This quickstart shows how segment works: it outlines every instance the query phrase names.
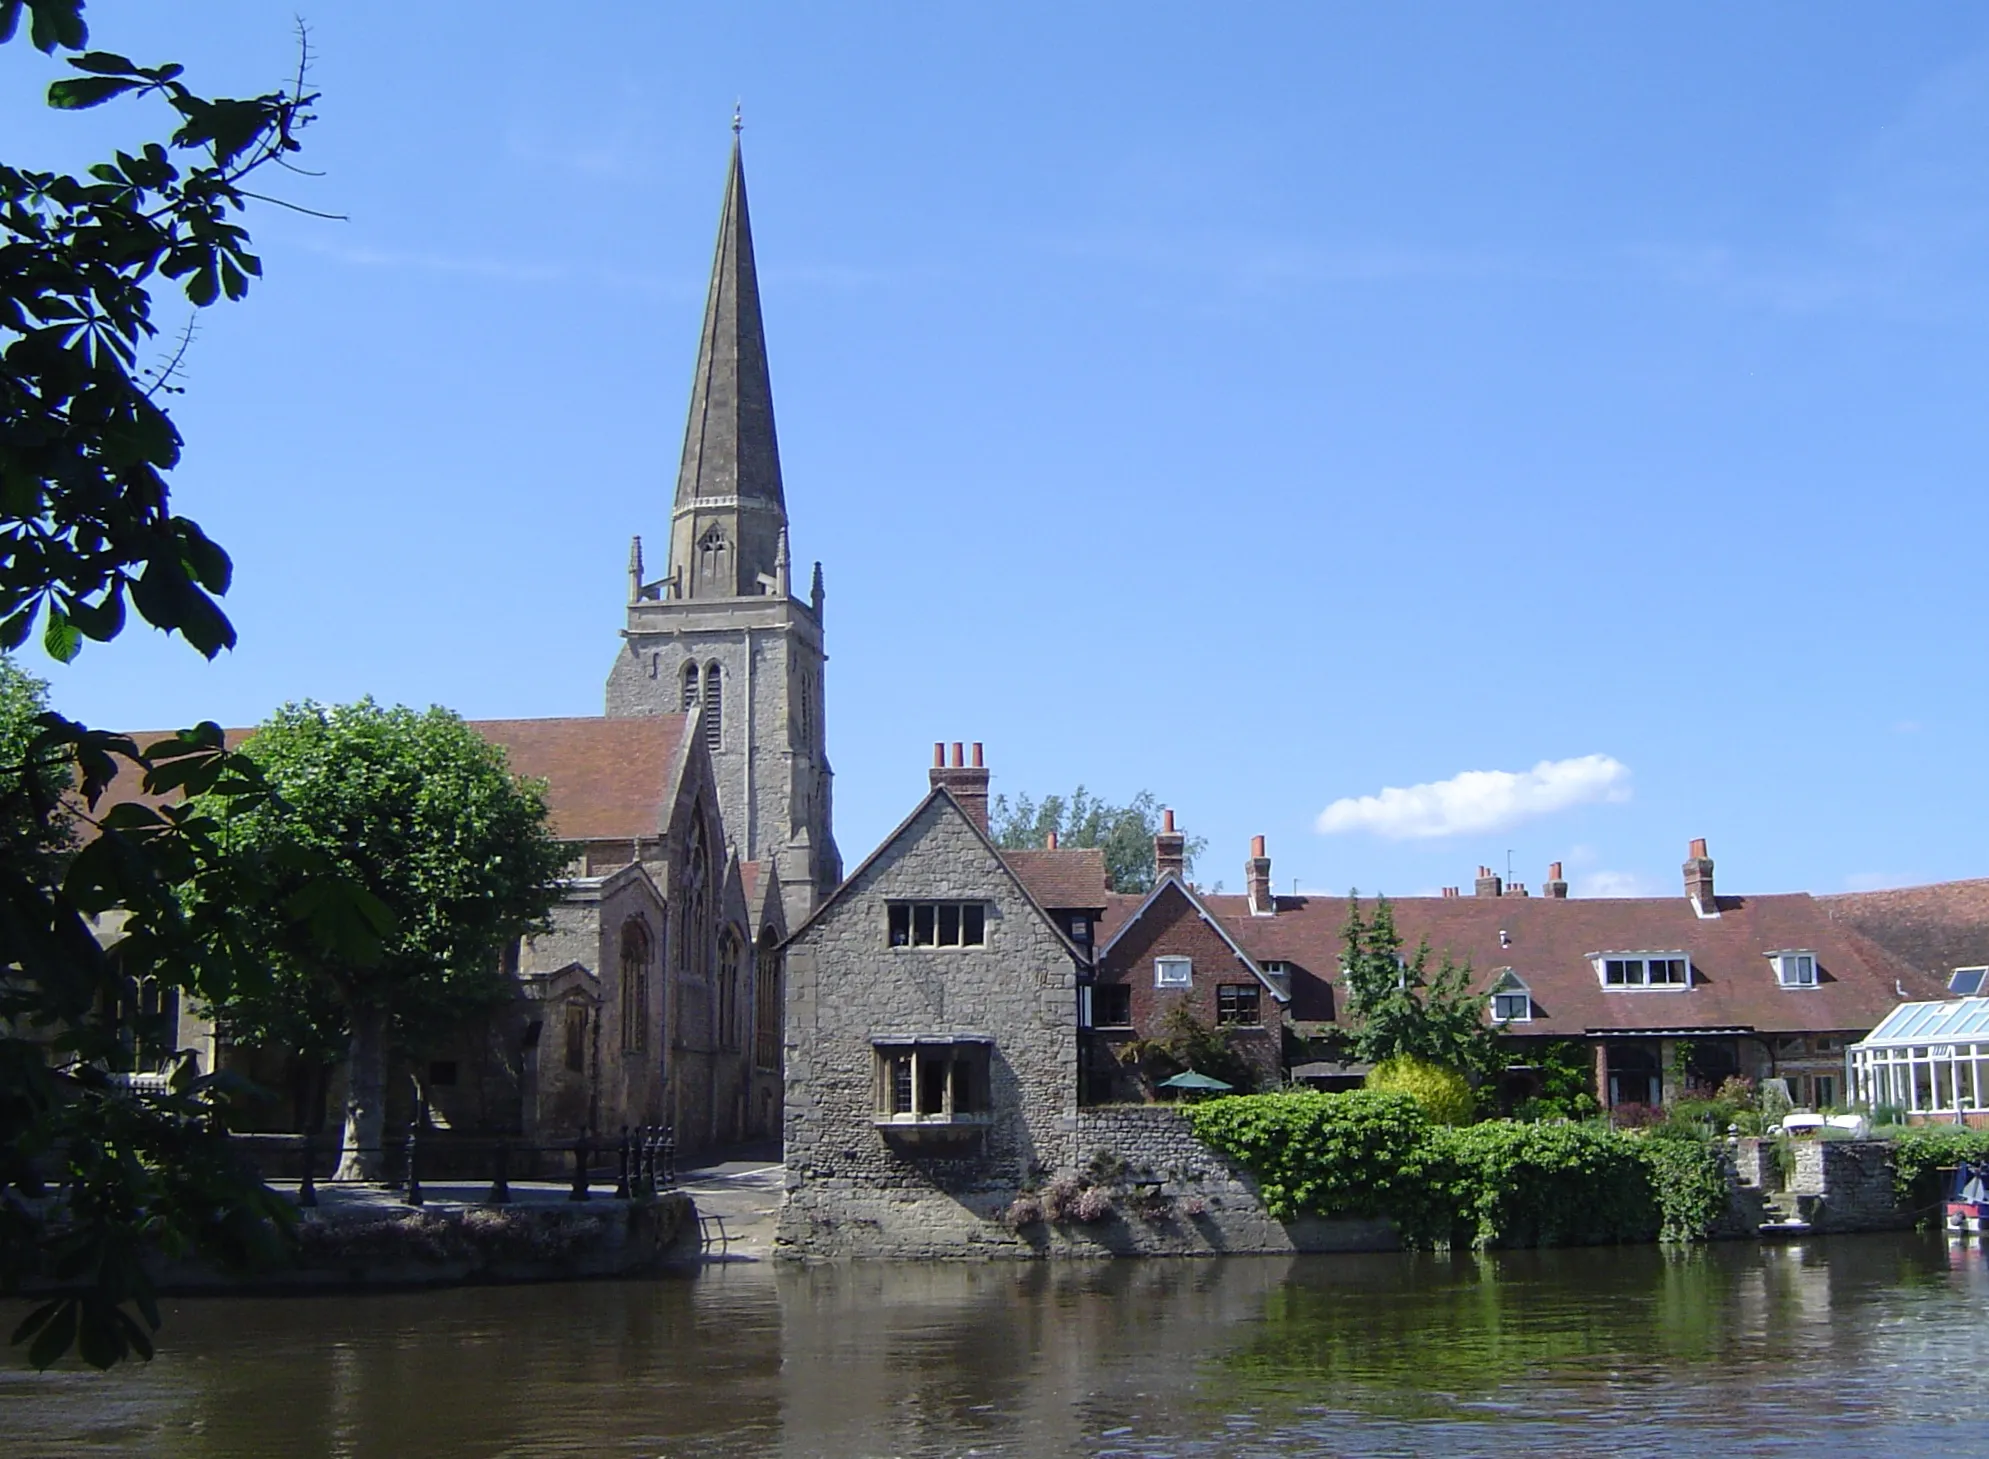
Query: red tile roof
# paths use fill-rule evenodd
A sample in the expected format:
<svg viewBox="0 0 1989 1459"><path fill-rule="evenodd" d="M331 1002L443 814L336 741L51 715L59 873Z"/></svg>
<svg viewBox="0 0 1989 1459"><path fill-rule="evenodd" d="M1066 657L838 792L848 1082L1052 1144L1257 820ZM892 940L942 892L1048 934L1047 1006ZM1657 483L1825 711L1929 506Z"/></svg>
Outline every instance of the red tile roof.
<svg viewBox="0 0 1989 1459"><path fill-rule="evenodd" d="M1516 1032L1549 1036L1670 1028L1750 1028L1765 1032L1870 1030L1901 1000L1943 996L1944 987L1831 915L1824 902L1806 893L1755 897L1720 897L1720 917L1700 919L1686 899L1406 898L1391 903L1408 954L1427 936L1435 955L1470 961L1484 990L1500 969L1511 968L1533 992L1534 1018ZM1293 964L1293 1017L1314 1019L1322 1002L1306 990L1337 978L1348 904L1342 898L1278 897L1275 916L1252 916L1244 896L1220 895L1202 900L1253 958ZM1689 990L1604 990L1590 956L1607 951L1684 952L1692 961L1694 984ZM1782 989L1768 951L1812 950L1822 973L1814 989ZM1137 899L1114 897L1100 937L1109 938L1137 906Z"/></svg>
<svg viewBox="0 0 1989 1459"><path fill-rule="evenodd" d="M1095 848L1064 848L1056 849L1001 850L1000 855L1040 905L1047 909L1096 909L1106 907L1110 893L1103 850Z"/></svg>
<svg viewBox="0 0 1989 1459"><path fill-rule="evenodd" d="M688 717L683 714L666 714L625 718L581 717L467 722L472 730L505 749L513 773L547 781L552 828L561 839L572 841L628 840L659 835L668 813L677 758ZM98 812L124 800L158 804L160 798L139 795L136 778L127 773L114 782ZM229 748L237 747L255 732L238 727L224 732ZM168 734L141 732L131 736L143 748Z"/></svg>
<svg viewBox="0 0 1989 1459"><path fill-rule="evenodd" d="M1976 879L1867 892L1829 895L1819 900L1833 919L1852 928L1926 974L1945 980L1956 967L1989 965L1989 879Z"/></svg>

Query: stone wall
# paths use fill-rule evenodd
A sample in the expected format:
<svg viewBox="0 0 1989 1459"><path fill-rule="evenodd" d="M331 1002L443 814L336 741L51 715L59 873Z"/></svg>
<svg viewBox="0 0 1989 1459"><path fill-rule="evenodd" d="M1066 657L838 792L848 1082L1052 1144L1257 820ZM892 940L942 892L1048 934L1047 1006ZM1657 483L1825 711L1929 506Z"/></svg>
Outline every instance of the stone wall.
<svg viewBox="0 0 1989 1459"><path fill-rule="evenodd" d="M1788 1188L1800 1198L1815 1196L1814 1202L1803 1200L1805 1216L1822 1233L1909 1229L1914 1223L1914 1213L1900 1204L1895 1196L1890 1144L1883 1141L1835 1141L1799 1140L1792 1142L1795 1158Z"/></svg>
<svg viewBox="0 0 1989 1459"><path fill-rule="evenodd" d="M1015 1245L999 1218L1019 1191L1067 1167L1076 1087L1076 975L1070 951L950 796L935 794L788 945L785 1115L786 1189L778 1237L781 1251L798 1256L958 1256ZM878 1043L987 1038L986 1109L952 1127L880 1127ZM891 900L977 901L986 907L985 944L978 947L890 947L887 928Z"/></svg>

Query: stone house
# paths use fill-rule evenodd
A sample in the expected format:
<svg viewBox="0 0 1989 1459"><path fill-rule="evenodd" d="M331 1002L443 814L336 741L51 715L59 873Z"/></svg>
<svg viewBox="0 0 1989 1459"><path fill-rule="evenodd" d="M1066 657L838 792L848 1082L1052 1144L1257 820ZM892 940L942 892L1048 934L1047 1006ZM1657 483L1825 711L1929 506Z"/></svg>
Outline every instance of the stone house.
<svg viewBox="0 0 1989 1459"><path fill-rule="evenodd" d="M1068 1165L1077 1086L1078 986L1091 958L1070 931L1076 907L1046 907L1023 874L990 840L986 820L986 774L977 745L967 766L956 748L952 764L935 764L927 797L802 925L787 943L785 1189L778 1239L787 1254L940 1254L983 1239L1017 1191ZM1098 853L1045 851L1024 857L1036 885L1061 900L1103 898L1103 862Z"/></svg>

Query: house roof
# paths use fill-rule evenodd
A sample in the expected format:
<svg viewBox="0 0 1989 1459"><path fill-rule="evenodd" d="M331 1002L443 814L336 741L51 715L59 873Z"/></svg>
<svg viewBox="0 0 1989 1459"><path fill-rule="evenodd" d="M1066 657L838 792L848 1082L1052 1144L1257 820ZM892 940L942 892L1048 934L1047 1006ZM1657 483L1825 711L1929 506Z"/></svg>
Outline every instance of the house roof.
<svg viewBox="0 0 1989 1459"><path fill-rule="evenodd" d="M470 729L505 749L511 769L518 775L547 781L550 822L557 837L566 841L628 840L659 835L667 819L688 717L680 713L620 718L594 717L468 721ZM98 811L123 801L155 805L180 798L141 795L136 775L126 774L114 781ZM227 747L237 748L254 734L252 727L225 730ZM168 737L171 732L142 732L131 735L141 748Z"/></svg>
<svg viewBox="0 0 1989 1459"><path fill-rule="evenodd" d="M1945 979L1956 967L1989 965L1989 879L1973 879L1858 893L1834 894L1818 899L1833 919L1855 930L1924 973Z"/></svg>
<svg viewBox="0 0 1989 1459"><path fill-rule="evenodd" d="M1527 1034L1562 1035L1678 1029L1746 1028L1767 1032L1870 1029L1906 999L1939 997L1945 987L1832 916L1821 900L1804 893L1755 897L1720 897L1718 918L1699 918L1686 898L1590 899L1448 897L1400 899L1391 903L1407 953L1427 936L1435 955L1470 961L1484 991L1509 967L1531 990L1535 1010ZM1308 1019L1329 1005L1315 993L1338 978L1348 904L1343 898L1278 897L1275 916L1252 916L1246 896L1217 895L1199 899L1258 963L1278 961L1292 965L1293 1016ZM1604 990L1590 959L1606 951L1684 952L1692 962L1694 985L1684 990ZM1805 949L1817 954L1821 980L1816 988L1786 989L1778 985L1770 950ZM1109 937L1128 914L1128 898L1113 898L1100 933Z"/></svg>
<svg viewBox="0 0 1989 1459"><path fill-rule="evenodd" d="M1054 909L1103 909L1107 904L1110 892L1103 850L1096 848L1001 850L1000 855L1043 907Z"/></svg>

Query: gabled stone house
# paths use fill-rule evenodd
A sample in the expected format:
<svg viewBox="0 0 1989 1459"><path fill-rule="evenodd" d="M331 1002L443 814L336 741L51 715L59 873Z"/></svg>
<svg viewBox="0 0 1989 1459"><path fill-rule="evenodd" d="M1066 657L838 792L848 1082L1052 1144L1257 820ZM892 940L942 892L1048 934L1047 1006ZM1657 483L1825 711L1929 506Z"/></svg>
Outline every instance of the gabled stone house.
<svg viewBox="0 0 1989 1459"><path fill-rule="evenodd" d="M1070 934L1072 908L1048 909L989 838L985 819L986 777L976 745L973 765L936 765L927 796L787 942L786 1187L778 1238L787 1254L945 1254L982 1239L1018 1190L1069 1164L1077 1085L1077 995L1090 958ZM1066 901L1103 862L1095 853L1068 852L1029 857L1038 885L1063 887Z"/></svg>

